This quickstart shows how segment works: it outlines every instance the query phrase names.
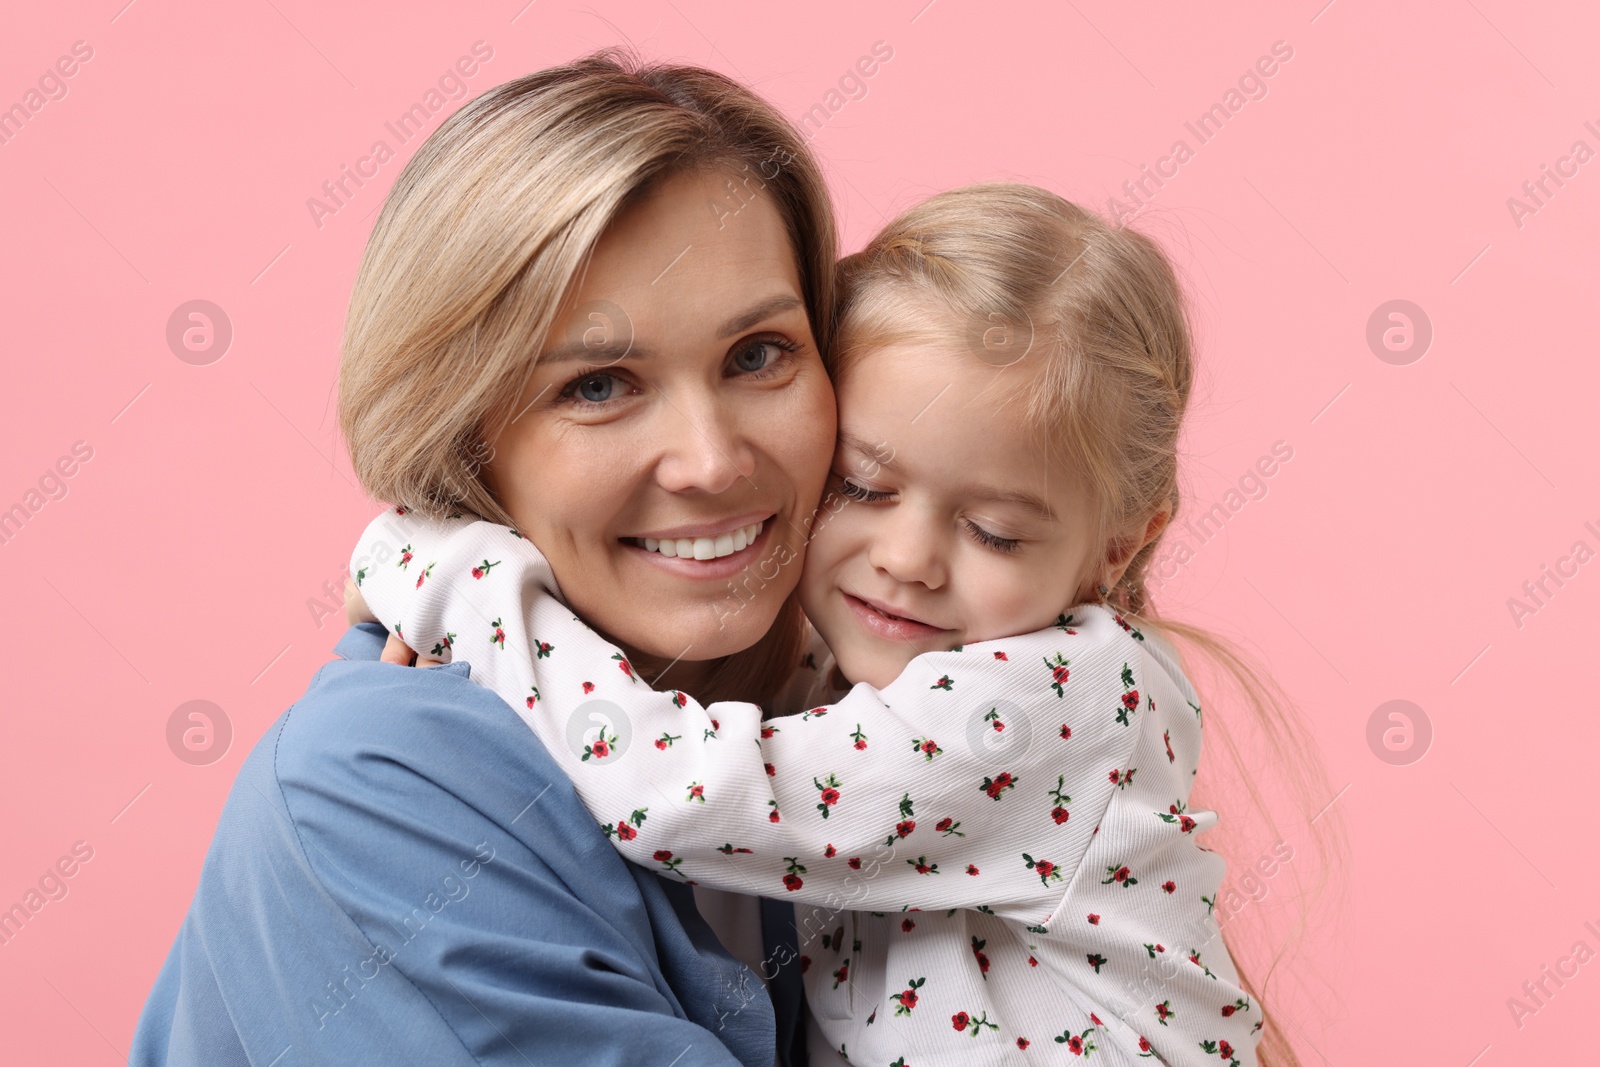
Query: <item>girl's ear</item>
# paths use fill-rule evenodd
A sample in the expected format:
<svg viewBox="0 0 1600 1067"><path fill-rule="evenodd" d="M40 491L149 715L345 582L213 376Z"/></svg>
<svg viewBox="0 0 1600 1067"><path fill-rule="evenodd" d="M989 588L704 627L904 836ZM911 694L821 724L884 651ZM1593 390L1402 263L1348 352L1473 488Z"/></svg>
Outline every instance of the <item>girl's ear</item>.
<svg viewBox="0 0 1600 1067"><path fill-rule="evenodd" d="M1131 537L1112 540L1105 563L1110 572L1103 581L1109 587L1115 587L1132 561L1143 548L1158 537L1171 516L1170 502L1163 504L1162 508L1151 516L1145 525L1142 535L1136 539Z"/></svg>

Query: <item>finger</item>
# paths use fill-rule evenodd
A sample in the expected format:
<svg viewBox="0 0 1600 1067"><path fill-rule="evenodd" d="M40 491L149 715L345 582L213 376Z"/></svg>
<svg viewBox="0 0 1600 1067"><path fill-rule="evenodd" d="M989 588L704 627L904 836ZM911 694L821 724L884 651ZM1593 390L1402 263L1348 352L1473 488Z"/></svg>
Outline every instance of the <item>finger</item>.
<svg viewBox="0 0 1600 1067"><path fill-rule="evenodd" d="M405 666L410 666L416 653L397 635L390 634L380 656L380 661Z"/></svg>
<svg viewBox="0 0 1600 1067"><path fill-rule="evenodd" d="M420 668L443 664L445 660L441 659L425 654L419 652L416 656L415 666Z"/></svg>
<svg viewBox="0 0 1600 1067"><path fill-rule="evenodd" d="M348 625L353 626L370 621L378 621L368 608L361 593L353 581L346 579L344 591L344 606Z"/></svg>

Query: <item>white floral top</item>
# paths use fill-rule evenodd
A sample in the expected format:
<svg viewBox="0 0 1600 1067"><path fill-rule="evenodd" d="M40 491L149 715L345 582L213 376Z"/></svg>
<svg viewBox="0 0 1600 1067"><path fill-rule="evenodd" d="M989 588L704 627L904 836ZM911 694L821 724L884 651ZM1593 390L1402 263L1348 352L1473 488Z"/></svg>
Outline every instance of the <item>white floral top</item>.
<svg viewBox="0 0 1600 1067"><path fill-rule="evenodd" d="M795 901L808 1007L836 1062L891 1067L1006 1063L1255 1064L1261 1009L1243 991L1212 914L1226 863L1196 841L1218 816L1186 806L1201 747L1201 709L1170 645L1096 603L1076 606L1048 630L920 655L883 691L859 683L828 704L770 718L754 703L720 702L704 707L683 691L654 691L635 675L627 657L566 609L544 556L516 531L465 515L433 520L396 508L372 521L351 566L371 611L415 649L470 664L472 679L502 695L562 764L583 801L627 859L696 884ZM826 694L827 663L809 655L816 693Z"/></svg>

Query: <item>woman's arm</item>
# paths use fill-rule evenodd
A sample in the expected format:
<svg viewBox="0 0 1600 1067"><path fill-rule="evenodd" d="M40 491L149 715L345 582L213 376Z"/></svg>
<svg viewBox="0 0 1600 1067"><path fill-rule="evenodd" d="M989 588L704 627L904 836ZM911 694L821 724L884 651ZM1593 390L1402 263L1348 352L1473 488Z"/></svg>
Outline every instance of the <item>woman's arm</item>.
<svg viewBox="0 0 1600 1067"><path fill-rule="evenodd" d="M626 1065L648 1060L768 1066L772 1059L769 1003L724 1004L721 991L704 981L671 988L663 972L690 947L661 881L623 863L593 826L562 773L497 699L462 680L460 667L420 672L369 662L329 664L307 695L271 729L246 762L223 814L188 917L138 1028L133 1063L267 1063L292 1048L288 1062L304 1064L413 1063L474 1065L561 1062ZM743 1040L739 1058L712 1032L728 1012L726 1036ZM692 973L709 978L713 961L694 954Z"/></svg>

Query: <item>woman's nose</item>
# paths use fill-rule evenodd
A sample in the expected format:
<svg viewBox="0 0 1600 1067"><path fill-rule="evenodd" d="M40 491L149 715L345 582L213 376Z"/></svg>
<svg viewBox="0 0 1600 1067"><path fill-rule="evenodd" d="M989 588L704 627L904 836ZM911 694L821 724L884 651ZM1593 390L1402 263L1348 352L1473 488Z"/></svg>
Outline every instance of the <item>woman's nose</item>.
<svg viewBox="0 0 1600 1067"><path fill-rule="evenodd" d="M945 584L947 573L945 556L947 539L935 518L903 503L876 510L879 520L868 542L867 554L869 563L899 582L921 584L930 589L938 589Z"/></svg>
<svg viewBox="0 0 1600 1067"><path fill-rule="evenodd" d="M666 426L664 451L657 467L657 480L664 489L672 492L701 491L714 494L726 491L740 481L752 479L756 468L756 457L746 430L732 405L718 398L689 398L662 394L666 405L663 415Z"/></svg>

